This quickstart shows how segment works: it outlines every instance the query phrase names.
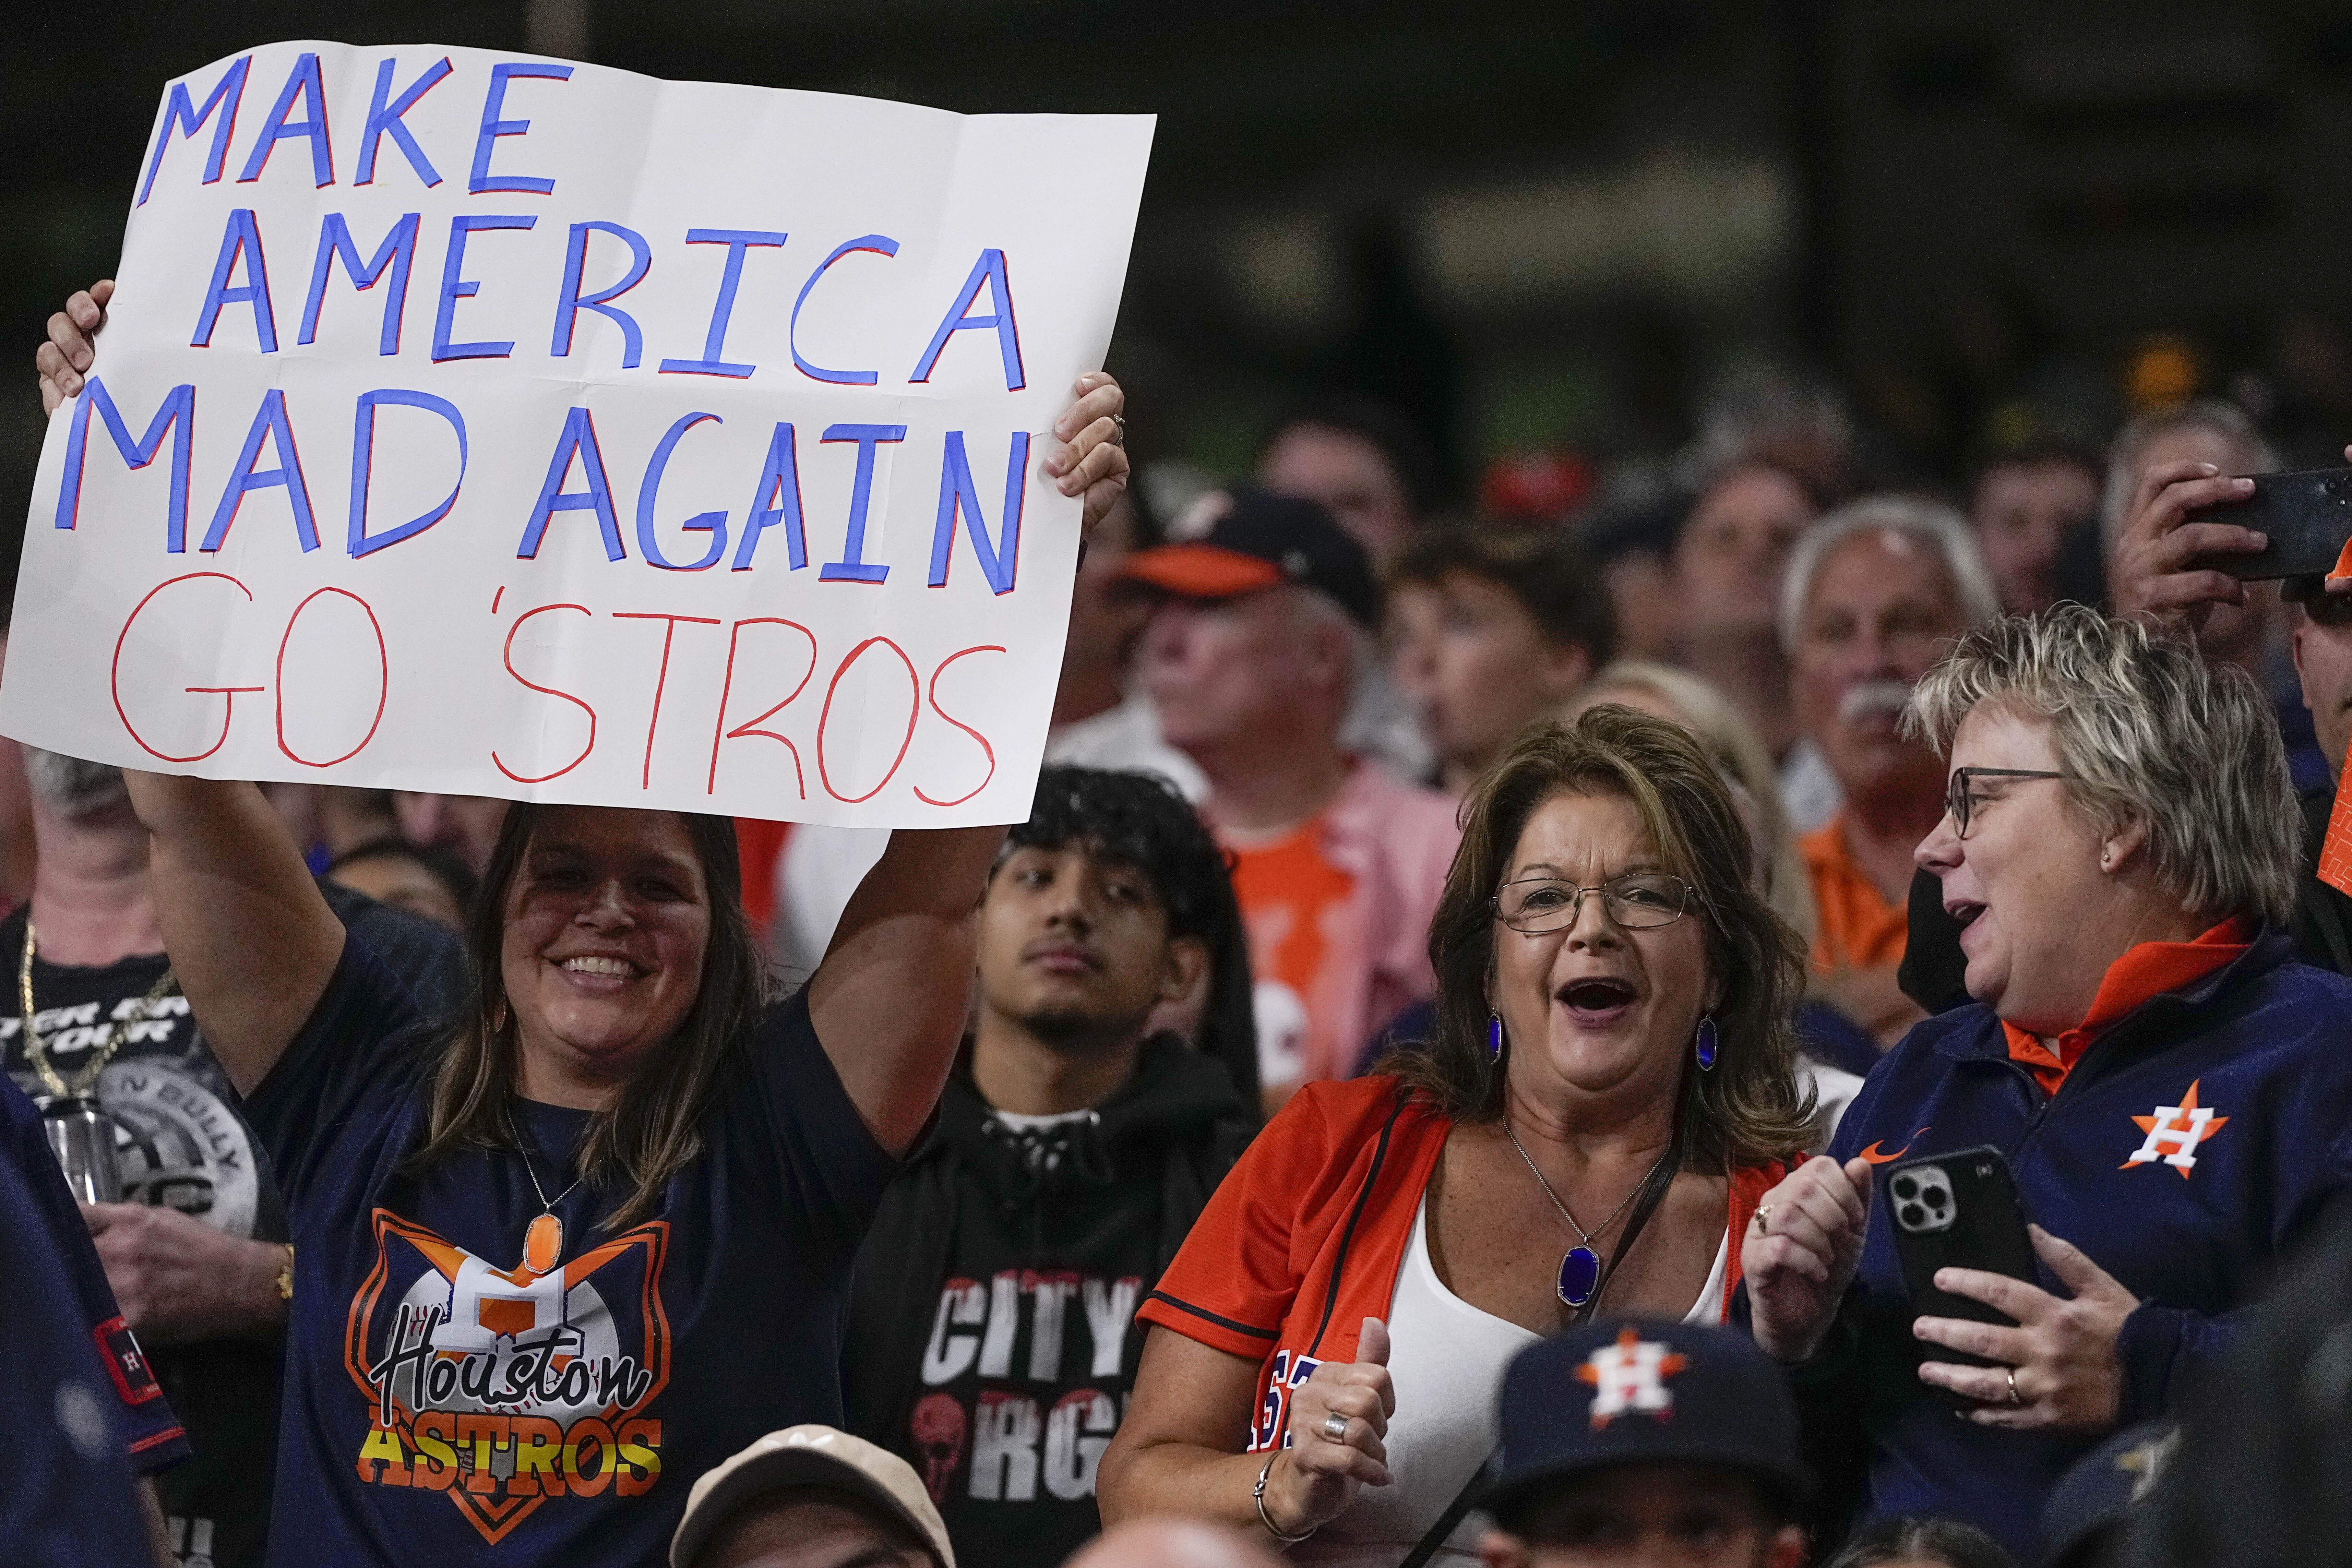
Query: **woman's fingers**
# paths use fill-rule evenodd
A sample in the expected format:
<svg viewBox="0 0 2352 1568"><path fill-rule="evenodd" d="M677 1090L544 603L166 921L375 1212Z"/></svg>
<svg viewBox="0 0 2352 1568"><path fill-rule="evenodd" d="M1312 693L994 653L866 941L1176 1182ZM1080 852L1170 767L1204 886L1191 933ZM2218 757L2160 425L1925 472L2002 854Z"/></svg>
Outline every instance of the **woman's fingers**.
<svg viewBox="0 0 2352 1568"><path fill-rule="evenodd" d="M1937 1289L1990 1306L2024 1327L2033 1327L2064 1304L2059 1299L2030 1283L2000 1273L1958 1268L1948 1268L1937 1270L1933 1280Z"/></svg>
<svg viewBox="0 0 2352 1568"><path fill-rule="evenodd" d="M45 415L51 413L68 397L76 395L81 386L80 379L65 362L62 355L53 343L44 342L37 352L36 363Z"/></svg>
<svg viewBox="0 0 2352 1568"><path fill-rule="evenodd" d="M1834 1258L1838 1249L1833 1232L1843 1224L1839 1219L1820 1220L1798 1204L1774 1205L1767 1236L1783 1239L1827 1262ZM1827 1205L1834 1216L1839 1212Z"/></svg>
<svg viewBox="0 0 2352 1568"><path fill-rule="evenodd" d="M1392 1409L1379 1389L1360 1384L1350 1384L1334 1387L1325 1397L1326 1411L1351 1420L1360 1420L1376 1435L1384 1436ZM1317 1430L1320 1433L1322 1425L1318 1422Z"/></svg>
<svg viewBox="0 0 2352 1568"><path fill-rule="evenodd" d="M1108 421L1098 421L1081 435L1081 440L1055 457L1062 459L1058 481L1063 495L1076 496L1103 482L1115 479L1123 487L1129 464L1123 447L1096 432L1107 426Z"/></svg>
<svg viewBox="0 0 2352 1568"><path fill-rule="evenodd" d="M2029 1237L2038 1256L2078 1299L2103 1299L2137 1308L2137 1299L2123 1284L2101 1268L2074 1244L2049 1233L2037 1225L2029 1225Z"/></svg>
<svg viewBox="0 0 2352 1568"><path fill-rule="evenodd" d="M1774 1206L1771 1228L1777 1229L1783 1219L1802 1216L1816 1227L1826 1241L1841 1242L1860 1232L1867 1219L1862 1202L1847 1184L1842 1173L1832 1170L1829 1179L1799 1187L1786 1206Z"/></svg>
<svg viewBox="0 0 2352 1568"><path fill-rule="evenodd" d="M1743 1258L1743 1270L1756 1279L1759 1289L1770 1289L1778 1274L1790 1274L1826 1286L1832 1279L1829 1258L1785 1236L1769 1236L1761 1238L1752 1253Z"/></svg>
<svg viewBox="0 0 2352 1568"><path fill-rule="evenodd" d="M47 340L37 350L36 363L40 379L45 413L51 412L67 398L79 395L84 384L82 373L87 371L94 359L93 335L104 325L105 307L115 290L111 279L102 279L87 289L70 296L63 310L52 314L47 325Z"/></svg>
<svg viewBox="0 0 2352 1568"><path fill-rule="evenodd" d="M1917 1373L1922 1381L1989 1406L1998 1406L2012 1415L2021 1413L2032 1402L2030 1389L2021 1382L2017 1402L2011 1401L2009 1392L2011 1367L1983 1367L1932 1361L1921 1363Z"/></svg>
<svg viewBox="0 0 2352 1568"><path fill-rule="evenodd" d="M1980 1322L1969 1320L1924 1316L1913 1321L1914 1336L1927 1342L2013 1366L2022 1366L2033 1358L2034 1344L2031 1335L2021 1329Z"/></svg>
<svg viewBox="0 0 2352 1568"><path fill-rule="evenodd" d="M52 313L47 323L48 338L70 366L77 371L86 371L93 359L94 353L90 340L66 310Z"/></svg>
<svg viewBox="0 0 2352 1568"><path fill-rule="evenodd" d="M1057 439L1074 441L1081 430L1099 420L1109 423L1115 430L1118 417L1124 415L1124 392L1116 380L1104 372L1094 372L1079 378L1073 387L1071 403L1064 409L1052 429Z"/></svg>
<svg viewBox="0 0 2352 1568"><path fill-rule="evenodd" d="M79 291L68 299L67 309L85 330L94 333L103 322L105 310L110 301L115 287L113 279L100 279L85 290Z"/></svg>

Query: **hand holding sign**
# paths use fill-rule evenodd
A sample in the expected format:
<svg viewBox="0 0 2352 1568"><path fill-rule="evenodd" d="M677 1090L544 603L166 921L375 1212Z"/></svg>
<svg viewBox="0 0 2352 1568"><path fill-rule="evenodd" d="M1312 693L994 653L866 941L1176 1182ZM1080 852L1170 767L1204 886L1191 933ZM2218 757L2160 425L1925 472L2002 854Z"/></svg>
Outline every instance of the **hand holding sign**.
<svg viewBox="0 0 2352 1568"><path fill-rule="evenodd" d="M1139 194L1149 121L958 116L830 96L659 83L618 71L463 51L389 51L279 45L210 68L167 89L127 233L121 286L69 300L37 358L52 417L21 579L16 630L37 655L0 689L0 727L37 745L139 767L898 826L1004 822L1025 813L1057 671L1076 540L1125 483L1118 387L1099 371Z"/></svg>
<svg viewBox="0 0 2352 1568"><path fill-rule="evenodd" d="M45 416L54 413L68 398L79 395L84 384L80 373L92 363L92 342L105 321L104 307L113 295L114 281L104 279L69 298L63 310L52 316L48 324L48 338L37 352L36 360Z"/></svg>

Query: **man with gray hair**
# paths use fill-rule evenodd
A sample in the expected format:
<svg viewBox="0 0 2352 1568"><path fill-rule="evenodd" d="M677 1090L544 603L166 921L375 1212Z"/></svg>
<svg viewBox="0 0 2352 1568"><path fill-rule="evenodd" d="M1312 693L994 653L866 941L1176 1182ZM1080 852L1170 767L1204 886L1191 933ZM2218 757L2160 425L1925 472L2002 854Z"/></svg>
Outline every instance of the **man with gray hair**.
<svg viewBox="0 0 2352 1568"><path fill-rule="evenodd" d="M1139 673L1169 742L1199 764L1210 785L1201 811L1233 859L1234 884L1249 933L1263 1089L1272 1109L1304 1081L1352 1076L1371 1039L1404 1008L1435 993L1425 943L1458 836L1451 801L1397 780L1346 745L1347 722L1366 671L1381 599L1368 553L1317 502L1244 490L1204 538L1138 552L1122 572L1133 589L1158 601L1143 638Z"/></svg>
<svg viewBox="0 0 2352 1568"><path fill-rule="evenodd" d="M1895 981L1906 940L1906 901L1915 848L1943 813L1944 771L1933 750L1902 733L1899 721L1913 688L1962 633L2000 613L1997 590L1966 521L1949 508L1906 497L1880 495L1847 504L1819 521L1797 545L1783 585L1780 630L1791 661L1796 710L1801 729L1824 757L1844 799L1836 816L1801 841L1819 917L1812 963L1823 995L1887 1047L1920 1016Z"/></svg>

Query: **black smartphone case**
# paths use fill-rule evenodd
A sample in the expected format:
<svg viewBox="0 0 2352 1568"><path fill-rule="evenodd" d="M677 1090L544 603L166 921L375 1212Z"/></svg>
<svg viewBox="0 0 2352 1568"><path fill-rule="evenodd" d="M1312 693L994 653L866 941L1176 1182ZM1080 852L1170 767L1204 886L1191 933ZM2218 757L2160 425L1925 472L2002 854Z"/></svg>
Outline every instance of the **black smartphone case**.
<svg viewBox="0 0 2352 1568"><path fill-rule="evenodd" d="M2013 1320L1983 1303L1936 1289L1933 1279L1941 1268L1962 1268L2002 1274L2038 1284L2035 1256L2006 1160L1997 1148L1984 1145L1891 1163L1882 1168L1880 1199L1885 1209L1909 1302L1909 1320L1933 1315L2013 1327ZM1995 1364L1980 1357L1913 1340L1916 1359L1980 1366ZM1979 1403L1931 1385L1922 1385L1955 1408L1969 1408Z"/></svg>
<svg viewBox="0 0 2352 1568"><path fill-rule="evenodd" d="M2326 574L2334 568L2352 531L2352 468L2337 468L2254 476L2255 492L2246 500L2212 506L2194 514L2192 521L2229 523L2266 532L2269 545L2259 554L2215 556L2190 563L2249 581Z"/></svg>

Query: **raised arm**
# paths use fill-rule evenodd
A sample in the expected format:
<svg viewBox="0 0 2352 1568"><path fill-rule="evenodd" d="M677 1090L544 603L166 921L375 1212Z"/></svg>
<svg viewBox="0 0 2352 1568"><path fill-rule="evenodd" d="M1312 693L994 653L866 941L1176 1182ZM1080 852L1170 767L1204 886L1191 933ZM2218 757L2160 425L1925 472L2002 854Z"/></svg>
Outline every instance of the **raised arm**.
<svg viewBox="0 0 2352 1568"><path fill-rule="evenodd" d="M812 1022L845 1087L876 1138L895 1155L910 1146L930 1115L964 1030L975 973L979 904L1003 827L895 831L882 858L866 876L845 909L825 956L808 984Z"/></svg>
<svg viewBox="0 0 2352 1568"><path fill-rule="evenodd" d="M966 1026L975 970L979 903L1005 829L898 830L849 902L809 989L812 1019L820 1040L872 1132L893 1154L906 1151L929 1120ZM1123 446L1123 392L1112 377L1097 371L1080 377L1052 432L1060 444L1043 462L1063 495L1083 498L1082 529L1089 533L1125 487L1129 467Z"/></svg>
<svg viewBox="0 0 2352 1568"><path fill-rule="evenodd" d="M249 1093L264 1079L310 1014L334 972L346 934L323 899L283 824L255 784L125 771L134 808L151 834L151 875L164 943L183 991L222 1068L240 1093Z"/></svg>

